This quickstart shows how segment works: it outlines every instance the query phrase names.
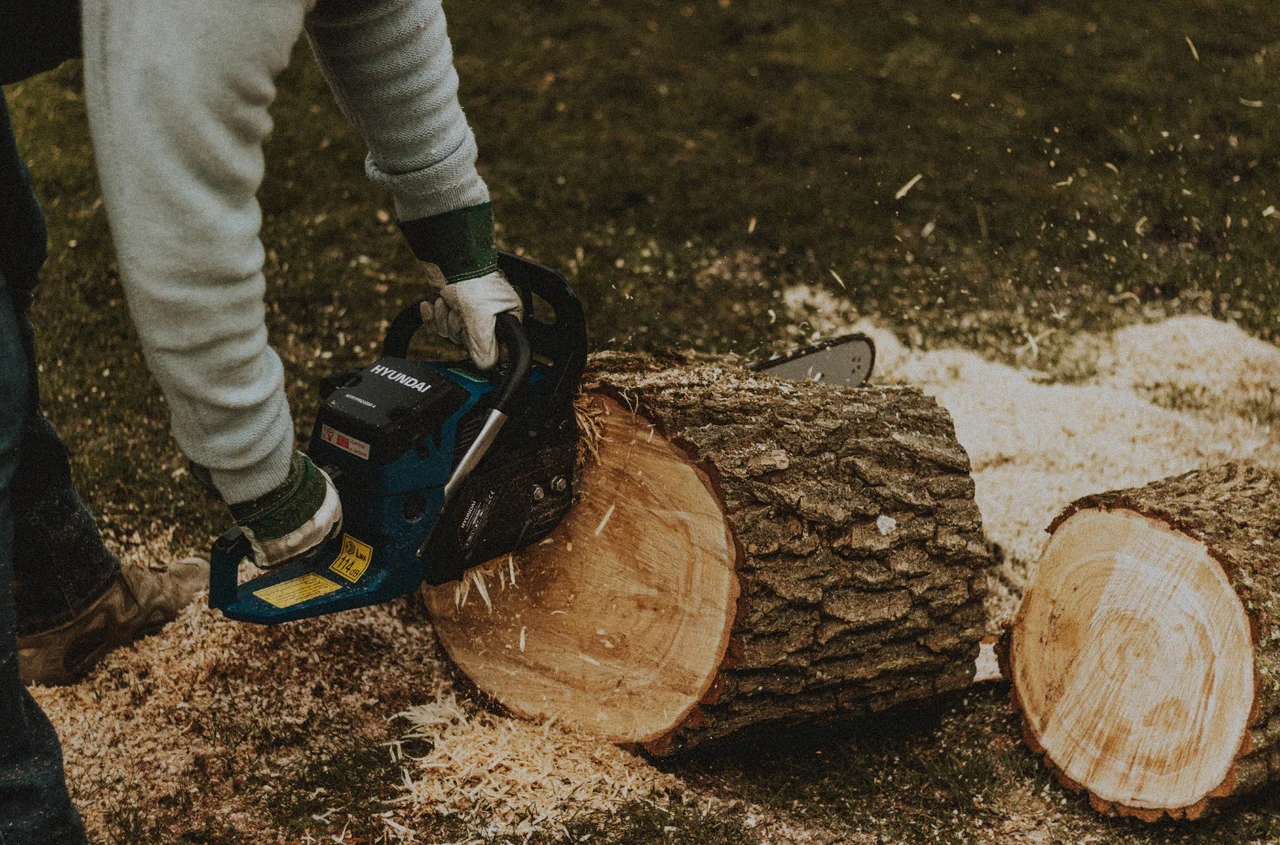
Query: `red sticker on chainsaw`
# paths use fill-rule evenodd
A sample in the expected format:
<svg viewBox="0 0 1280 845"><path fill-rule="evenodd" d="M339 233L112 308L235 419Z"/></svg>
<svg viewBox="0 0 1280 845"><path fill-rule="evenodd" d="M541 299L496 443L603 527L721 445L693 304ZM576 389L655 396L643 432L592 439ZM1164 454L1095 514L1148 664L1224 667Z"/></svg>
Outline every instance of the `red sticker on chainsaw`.
<svg viewBox="0 0 1280 845"><path fill-rule="evenodd" d="M323 441L368 461L370 455L370 445L364 442L337 431L327 424L322 424L321 435Z"/></svg>

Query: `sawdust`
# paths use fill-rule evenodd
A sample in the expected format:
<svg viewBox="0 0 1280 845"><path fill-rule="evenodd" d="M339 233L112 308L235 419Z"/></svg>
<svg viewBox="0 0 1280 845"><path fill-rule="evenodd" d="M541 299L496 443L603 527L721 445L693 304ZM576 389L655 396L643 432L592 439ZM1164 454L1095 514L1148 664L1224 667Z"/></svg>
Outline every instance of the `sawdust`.
<svg viewBox="0 0 1280 845"><path fill-rule="evenodd" d="M636 799L663 803L682 792L681 782L628 753L553 724L536 725L483 712L474 702L460 700L442 663L427 619L404 602L268 629L229 622L202 606L191 608L159 635L112 654L88 680L71 688L34 690L62 737L68 778L90 831L101 838L124 816L164 829L175 839L185 833L234 832L253 842L294 842L311 833L334 835L356 823L380 830L384 841L411 841L424 822L452 816L472 830L518 834L550 829L584 812L607 811ZM326 805L321 775L332 766L337 783L327 791L338 794L358 776L340 773L360 748L378 762L371 791L360 806ZM295 817L300 788L310 816Z"/></svg>
<svg viewBox="0 0 1280 845"><path fill-rule="evenodd" d="M424 841L416 833L449 818L478 833L553 831L585 811L609 812L628 802L691 800L682 782L638 757L558 726L527 723L492 714L459 693L438 652L426 614L406 600L272 629L230 623L202 606L189 609L160 635L112 654L94 675L75 687L34 691L62 735L69 781L93 837L122 839L123 818L176 842L185 832L213 841L298 842L313 834L322 842L361 826L368 841ZM1043 529L1062 506L1078 495L1147 481L1229 458L1280 456L1269 428L1277 418L1280 351L1227 324L1203 318L1184 318L1074 339L1040 369L993 362L970 350L909 350L884 326L857 323L878 342L877 380L917 383L949 409L970 456L987 532L1006 554L993 583L992 619L1008 620L1045 537ZM801 289L787 294L788 314L827 334L853 327L832 300ZM131 556L152 561L169 556L163 539ZM488 583L503 590L518 573L505 565Z"/></svg>
<svg viewBox="0 0 1280 845"><path fill-rule="evenodd" d="M576 459L576 468L579 473L599 459L599 446L603 436L602 419L603 413L598 404L585 393L579 393L574 399L574 414L580 434Z"/></svg>
<svg viewBox="0 0 1280 845"><path fill-rule="evenodd" d="M296 798L291 789L353 748L372 747L393 738L386 717L418 701L438 684L442 671L430 631L404 603L271 629L236 624L207 609L201 600L158 635L111 654L89 679L74 687L33 690L61 736L68 781L91 834L103 840L126 818L135 826L164 828L173 842L184 832L238 833L255 842L291 841L275 810Z"/></svg>
<svg viewBox="0 0 1280 845"><path fill-rule="evenodd" d="M1181 317L1154 324L1141 324L1121 330L1111 338L1087 335L1074 339L1050 373L1061 382L1075 373L1095 381L1122 389L1130 388L1159 406L1177 410L1194 410L1197 415L1216 420L1234 417L1263 424L1280 422L1280 349L1248 335L1235 326L1205 317Z"/></svg>
<svg viewBox="0 0 1280 845"><path fill-rule="evenodd" d="M633 800L664 804L685 792L680 782L633 755L554 724L536 725L486 713L474 702L460 699L439 654L426 614L408 600L275 628L237 624L207 609L202 599L160 634L113 653L89 679L73 687L33 690L62 737L68 780L92 837L118 840L136 828L164 830L163 842L188 834L265 843L305 841L311 835L333 836L357 826L380 841L417 841L416 832L447 818L463 823L468 830L520 835L556 827L585 812L606 812ZM350 801L350 792L364 792L358 805ZM153 561L166 555L159 547L151 549ZM373 772L352 773L372 764Z"/></svg>
<svg viewBox="0 0 1280 845"><path fill-rule="evenodd" d="M658 772L631 754L550 722L541 725L463 708L452 691L442 686L430 702L408 709L402 716L412 727L404 739L422 739L431 744L431 752L414 761L419 777L406 782L407 795L402 799L419 809L462 819L476 835L525 835L560 825L569 812L609 812L625 802L641 800L663 803L684 790L678 778Z"/></svg>
<svg viewBox="0 0 1280 845"><path fill-rule="evenodd" d="M991 361L968 349L909 350L890 330L872 322L846 319L838 301L823 291L797 286L784 299L791 317L826 335L857 330L871 335L877 344L876 381L912 383L935 397L953 415L958 439L970 455L978 500L987 534L1005 553L992 581L988 607L992 632L1011 619L1026 581L1047 537L1043 530L1067 503L1085 494L1136 485L1230 459L1272 460L1276 448L1271 425L1280 419L1280 349L1251 337L1234 325L1195 315L1125 328L1113 334L1085 334L1073 339L1059 359L1040 369Z"/></svg>

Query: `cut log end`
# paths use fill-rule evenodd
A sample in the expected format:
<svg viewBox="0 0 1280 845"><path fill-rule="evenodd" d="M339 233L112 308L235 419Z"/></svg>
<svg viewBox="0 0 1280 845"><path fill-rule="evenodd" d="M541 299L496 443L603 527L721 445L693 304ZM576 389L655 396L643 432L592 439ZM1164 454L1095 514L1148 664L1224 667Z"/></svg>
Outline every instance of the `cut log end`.
<svg viewBox="0 0 1280 845"><path fill-rule="evenodd" d="M1010 649L1012 680L1030 742L1063 778L1088 790L1094 808L1152 821L1163 816L1195 818L1232 778L1238 757L1247 745L1251 712L1255 706L1254 652L1248 615L1229 577L1205 544L1160 519L1131 510L1096 507L1077 510L1055 527L1013 627Z"/></svg>
<svg viewBox="0 0 1280 845"><path fill-rule="evenodd" d="M547 542L522 551L514 568L517 586L488 588L489 604L472 596L459 607L451 584L426 592L437 632L449 657L478 688L518 715L533 718L557 717L621 743L653 743L672 731L711 690L726 650L738 598L737 553L721 506L705 475L648 423L610 399L601 398L603 434L598 465L584 475L581 500Z"/></svg>

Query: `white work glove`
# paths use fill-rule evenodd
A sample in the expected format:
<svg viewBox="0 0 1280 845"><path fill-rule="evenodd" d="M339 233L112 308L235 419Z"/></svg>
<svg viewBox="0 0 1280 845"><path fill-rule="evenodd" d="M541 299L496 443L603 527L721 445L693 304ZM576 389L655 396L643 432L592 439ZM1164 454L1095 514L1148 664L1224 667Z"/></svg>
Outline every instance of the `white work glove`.
<svg viewBox="0 0 1280 845"><path fill-rule="evenodd" d="M284 482L274 490L255 500L229 505L231 514L252 546L252 562L261 568L275 568L310 553L339 533L342 525L342 509L336 488L326 472L314 465L305 454L294 451L289 472Z"/></svg>
<svg viewBox="0 0 1280 845"><path fill-rule="evenodd" d="M423 321L434 325L438 334L456 344L466 348L473 362L481 369L491 369L498 361L498 345L495 332L496 316L503 313L512 313L522 318L522 302L517 292L498 270L477 278L447 284L435 265L427 264L429 281L439 296L434 302L424 302L422 306Z"/></svg>

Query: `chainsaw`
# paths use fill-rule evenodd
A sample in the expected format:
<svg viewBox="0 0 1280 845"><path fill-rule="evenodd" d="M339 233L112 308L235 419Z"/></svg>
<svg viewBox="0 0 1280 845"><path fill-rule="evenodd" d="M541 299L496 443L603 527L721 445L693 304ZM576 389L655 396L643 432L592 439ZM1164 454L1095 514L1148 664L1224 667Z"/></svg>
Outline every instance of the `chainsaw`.
<svg viewBox="0 0 1280 845"><path fill-rule="evenodd" d="M332 375L321 383L321 403L306 453L333 480L343 507L343 531L309 555L240 584L238 570L252 549L242 530L235 526L215 541L211 552L210 605L234 620L275 624L381 603L412 592L424 583L437 585L461 579L469 568L546 538L570 509L577 491L576 460L578 433L573 406L586 358L586 335L581 302L562 274L531 261L500 250L498 266L523 299L524 322L510 313L498 316L496 331L509 356L495 372L482 372L469 362L419 361L408 358L410 341L423 323L423 299L404 308L388 328L381 358L369 366Z"/></svg>

